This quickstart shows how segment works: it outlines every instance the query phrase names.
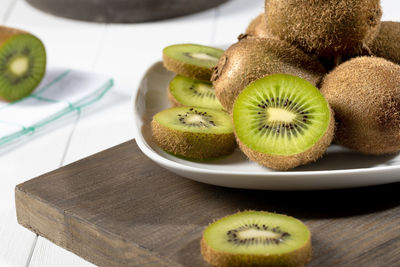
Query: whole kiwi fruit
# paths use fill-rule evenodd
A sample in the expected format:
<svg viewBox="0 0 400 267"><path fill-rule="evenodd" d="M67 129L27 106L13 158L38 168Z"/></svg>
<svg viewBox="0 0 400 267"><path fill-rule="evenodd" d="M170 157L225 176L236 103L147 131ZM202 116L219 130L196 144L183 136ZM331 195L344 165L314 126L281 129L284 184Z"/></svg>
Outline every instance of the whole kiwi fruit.
<svg viewBox="0 0 400 267"><path fill-rule="evenodd" d="M379 57L382 57L395 63L400 65L400 22L385 21L381 23L380 31L369 47L370 47L372 54Z"/></svg>
<svg viewBox="0 0 400 267"><path fill-rule="evenodd" d="M325 77L321 88L321 92L334 110L337 124L335 135L336 142L342 145L366 154L377 154L375 155L400 152L400 66L382 58L372 57L357 57L340 65Z"/></svg>
<svg viewBox="0 0 400 267"><path fill-rule="evenodd" d="M262 38L246 37L226 50L220 59L213 73L212 80L218 100L228 112L231 112L234 101L240 92L248 85L252 82L267 75L278 73L291 74L305 79L317 86L321 79L326 72L324 68L318 60L306 54L301 50L294 47L283 41L273 38Z"/></svg>
<svg viewBox="0 0 400 267"><path fill-rule="evenodd" d="M375 37L379 30L382 13L379 0L270 0L266 0L265 5L266 23L272 34L296 46L301 48L305 51L320 56L352 55L363 54L364 49L368 50L365 45Z"/></svg>
<svg viewBox="0 0 400 267"><path fill-rule="evenodd" d="M268 30L266 24L265 17L264 13L262 13L252 20L246 30L245 34L256 37L263 38L273 37L271 33Z"/></svg>

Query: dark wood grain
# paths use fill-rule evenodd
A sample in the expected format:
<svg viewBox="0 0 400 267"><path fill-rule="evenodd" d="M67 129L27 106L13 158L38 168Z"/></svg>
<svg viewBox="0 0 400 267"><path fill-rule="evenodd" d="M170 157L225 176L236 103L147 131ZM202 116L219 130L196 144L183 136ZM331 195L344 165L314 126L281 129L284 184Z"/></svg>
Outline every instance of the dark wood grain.
<svg viewBox="0 0 400 267"><path fill-rule="evenodd" d="M141 153L133 140L16 186L16 208L19 223L55 243L96 264L103 266L206 266L201 257L199 243L202 232L207 225L214 220L237 211L250 209L270 211L292 215L304 221L311 229L313 236L313 258L309 266L400 266L400 184L348 190L305 192L278 192L229 189L202 184L179 177L156 165Z"/></svg>

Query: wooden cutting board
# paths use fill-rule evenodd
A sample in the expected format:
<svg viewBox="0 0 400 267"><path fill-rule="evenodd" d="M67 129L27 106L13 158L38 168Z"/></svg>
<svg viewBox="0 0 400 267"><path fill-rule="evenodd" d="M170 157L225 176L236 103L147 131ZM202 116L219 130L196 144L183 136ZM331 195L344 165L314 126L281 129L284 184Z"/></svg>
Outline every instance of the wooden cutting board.
<svg viewBox="0 0 400 267"><path fill-rule="evenodd" d="M207 266L201 258L199 243L202 232L207 225L214 220L237 211L250 209L270 211L292 215L304 221L311 229L313 236L313 258L309 266L400 266L400 183L360 189L311 192L282 192L256 191L222 188L199 183L179 177L153 163L138 148L134 141L130 141L16 186L16 205L18 221L23 226L93 263L103 266Z"/></svg>

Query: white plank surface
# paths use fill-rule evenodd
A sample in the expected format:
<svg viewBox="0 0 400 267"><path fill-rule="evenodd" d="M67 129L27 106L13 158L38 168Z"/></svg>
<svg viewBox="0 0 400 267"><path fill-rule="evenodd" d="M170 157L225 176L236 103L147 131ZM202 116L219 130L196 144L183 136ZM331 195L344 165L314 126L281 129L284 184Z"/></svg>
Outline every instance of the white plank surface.
<svg viewBox="0 0 400 267"><path fill-rule="evenodd" d="M42 267L46 266L59 267L63 266L74 267L87 267L96 266L89 262L84 260L76 255L62 248L55 245L46 239L39 237L35 247L35 251L29 265L31 267Z"/></svg>
<svg viewBox="0 0 400 267"><path fill-rule="evenodd" d="M31 7L22 0L0 0L0 20L8 25L25 29L35 34L43 40L47 49L49 66L62 66L110 74L115 80L115 87L94 107L61 123L59 127L43 135L37 136L23 145L6 154L0 154L0 238L0 266L68 266L81 267L94 266L88 262L40 237L37 240L35 235L17 224L15 215L14 196L15 185L26 180L133 138L131 96L144 73L150 65L161 59L162 48L170 44L187 42L214 45L229 45L235 42L238 35L244 32L250 20L263 11L264 0L232 0L215 9L184 17L151 23L132 24L128 25L116 24L108 25L82 22L59 18L46 14ZM398 0L383 0L384 20L400 20Z"/></svg>

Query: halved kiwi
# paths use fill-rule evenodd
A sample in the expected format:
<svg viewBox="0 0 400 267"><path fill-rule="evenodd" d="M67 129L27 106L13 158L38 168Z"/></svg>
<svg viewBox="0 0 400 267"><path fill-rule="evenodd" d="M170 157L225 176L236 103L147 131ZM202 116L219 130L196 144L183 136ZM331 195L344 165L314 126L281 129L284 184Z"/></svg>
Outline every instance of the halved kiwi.
<svg viewBox="0 0 400 267"><path fill-rule="evenodd" d="M266 0L265 5L266 23L272 34L300 48L306 52L325 57L358 54L362 54L365 45L377 35L379 29L382 13L380 5L380 0L312 0Z"/></svg>
<svg viewBox="0 0 400 267"><path fill-rule="evenodd" d="M366 154L373 154L377 155L381 154L396 153L400 151L400 66L382 58L372 57L358 57L343 63L326 76L321 87L321 92L326 98L335 112L335 116L337 121L337 129L335 135L335 141L342 145Z"/></svg>
<svg viewBox="0 0 400 267"><path fill-rule="evenodd" d="M43 43L35 36L26 32L16 29L0 26L0 99L8 101L15 101L27 96L36 88L44 76L46 67L46 52Z"/></svg>
<svg viewBox="0 0 400 267"><path fill-rule="evenodd" d="M334 121L333 114L328 103L318 89L306 80L294 76L283 74L273 74L255 81L240 93L235 102L233 110L233 117L235 132L240 148L249 158L267 167L278 170L286 170L315 161L323 155L330 144L334 133Z"/></svg>
<svg viewBox="0 0 400 267"><path fill-rule="evenodd" d="M209 159L227 155L233 152L236 146L231 119L229 115L225 112L211 109L192 107L175 107L159 112L154 116L151 124L152 128L153 139L157 145L166 151L175 155L196 159Z"/></svg>
<svg viewBox="0 0 400 267"><path fill-rule="evenodd" d="M223 50L211 47L201 45L193 44L179 44L166 47L163 51L163 58L164 66L169 70L181 75L195 79L209 81L211 77L212 71L215 65L217 64L220 57L223 53Z"/></svg>
<svg viewBox="0 0 400 267"><path fill-rule="evenodd" d="M207 227L203 234L201 241L201 252L205 260L213 266L303 266L310 261L312 252L311 239L311 234L309 230L301 221L289 216L266 212L252 211L245 211L228 216L216 221Z"/></svg>
<svg viewBox="0 0 400 267"><path fill-rule="evenodd" d="M319 61L285 42L274 38L262 38L248 37L241 40L227 49L221 58L213 74L212 80L216 91L217 98L227 111L231 112L234 101L240 92L248 85L252 82L267 75L277 73L284 73L298 76L307 80L317 86L326 71Z"/></svg>
<svg viewBox="0 0 400 267"><path fill-rule="evenodd" d="M223 110L222 106L216 97L215 90L210 82L195 80L179 75L178 75L169 83L168 94L169 98L173 106L191 106Z"/></svg>
<svg viewBox="0 0 400 267"><path fill-rule="evenodd" d="M373 55L384 58L393 62L400 65L400 22L385 21L381 23L381 27L379 33L373 41L369 46Z"/></svg>

